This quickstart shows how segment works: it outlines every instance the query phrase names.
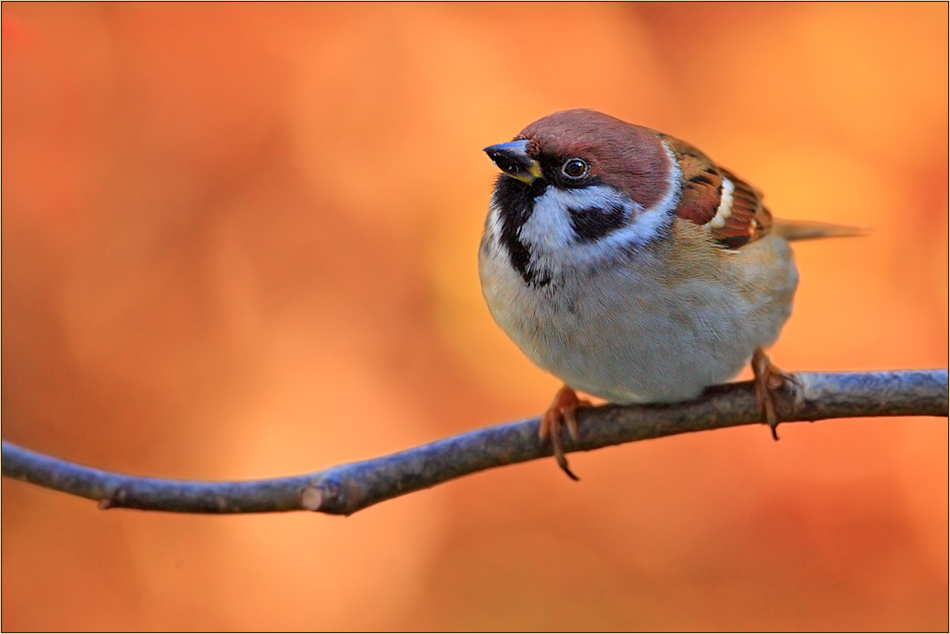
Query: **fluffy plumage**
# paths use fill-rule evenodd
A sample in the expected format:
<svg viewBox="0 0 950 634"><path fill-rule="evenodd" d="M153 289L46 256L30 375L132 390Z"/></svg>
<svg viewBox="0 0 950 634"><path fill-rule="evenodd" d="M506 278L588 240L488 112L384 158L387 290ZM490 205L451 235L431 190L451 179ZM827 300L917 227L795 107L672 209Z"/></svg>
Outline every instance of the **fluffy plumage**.
<svg viewBox="0 0 950 634"><path fill-rule="evenodd" d="M560 419L572 426L577 389L615 403L664 402L695 398L706 387L733 378L756 352L762 372L780 375L760 350L774 343L791 312L798 274L788 242L777 232L759 191L688 144L667 135L586 109L554 113L527 126L513 141L485 149L502 171L495 187L479 255L481 285L492 316L530 359L566 383L545 418L541 436L551 431L559 463L569 474L559 442ZM764 376L758 390L770 425L777 424Z"/></svg>

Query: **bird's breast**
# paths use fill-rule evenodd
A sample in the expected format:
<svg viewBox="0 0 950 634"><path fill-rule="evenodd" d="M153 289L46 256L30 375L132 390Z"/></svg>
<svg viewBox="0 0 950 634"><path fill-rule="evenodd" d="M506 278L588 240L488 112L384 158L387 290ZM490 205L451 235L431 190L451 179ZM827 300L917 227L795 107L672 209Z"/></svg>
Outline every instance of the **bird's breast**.
<svg viewBox="0 0 950 634"><path fill-rule="evenodd" d="M683 400L697 396L704 387L727 380L739 372L756 348L772 344L789 314L797 276L788 246L779 237L768 238L734 253L703 251L710 259L699 267L661 250L636 254L619 266L605 266L561 279L542 289L526 284L497 253L493 257L484 250L480 268L484 293L493 317L530 359L574 388L616 403ZM756 259L755 280L746 279L746 258Z"/></svg>

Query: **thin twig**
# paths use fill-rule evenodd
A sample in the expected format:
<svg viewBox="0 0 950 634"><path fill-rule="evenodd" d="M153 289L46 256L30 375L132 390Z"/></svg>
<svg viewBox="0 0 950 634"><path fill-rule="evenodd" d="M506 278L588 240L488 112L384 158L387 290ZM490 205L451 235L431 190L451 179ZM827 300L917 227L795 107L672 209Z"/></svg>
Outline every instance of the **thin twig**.
<svg viewBox="0 0 950 634"><path fill-rule="evenodd" d="M168 480L123 475L86 467L26 450L6 441L2 442L2 475L98 501L100 508L128 508L188 513L254 513L301 510L347 515L380 502L485 469L551 456L551 447L538 442L538 417L473 431L379 458L337 466L305 475L254 481L210 482ZM944 370L857 373L801 373L794 375L797 384L779 395L776 404L780 420L788 422L839 418L909 416L948 416L948 371ZM693 401L665 405L592 407L578 410L580 437L576 442L564 436L565 451L572 452L690 432L762 423L751 382L715 386Z"/></svg>

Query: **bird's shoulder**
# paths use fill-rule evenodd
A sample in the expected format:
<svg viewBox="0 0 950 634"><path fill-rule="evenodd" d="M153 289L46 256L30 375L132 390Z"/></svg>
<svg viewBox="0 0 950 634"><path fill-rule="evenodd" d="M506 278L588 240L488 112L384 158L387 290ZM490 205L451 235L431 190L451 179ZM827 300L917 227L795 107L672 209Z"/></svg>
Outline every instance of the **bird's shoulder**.
<svg viewBox="0 0 950 634"><path fill-rule="evenodd" d="M676 213L678 217L706 228L715 242L728 249L736 249L760 239L769 234L772 224L772 215L763 203L763 194L749 183L723 167L719 166L701 151L690 144L659 132L660 137L670 150L677 161L682 175L682 191Z"/></svg>

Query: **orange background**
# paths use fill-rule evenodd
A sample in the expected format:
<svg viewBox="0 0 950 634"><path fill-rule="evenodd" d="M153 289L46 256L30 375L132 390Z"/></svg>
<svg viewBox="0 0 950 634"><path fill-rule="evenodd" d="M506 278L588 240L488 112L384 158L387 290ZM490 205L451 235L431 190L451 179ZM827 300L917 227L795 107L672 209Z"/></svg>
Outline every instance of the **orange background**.
<svg viewBox="0 0 950 634"><path fill-rule="evenodd" d="M286 475L383 454L484 425L538 414L560 384L531 365L493 324L480 296L475 255L495 169L480 148L508 140L529 122L558 108L590 107L685 138L763 190L775 215L873 226L869 238L800 244L796 250L802 278L795 314L771 354L786 371L947 367L948 10L946 4L592 5L56 5L2 4L2 411L5 440L105 469L177 478L232 479ZM634 444L570 457L583 482L572 483L548 460L483 473L379 505L346 519L305 513L227 518L97 510L94 503L3 480L3 629L946 629L948 625L947 420L881 419L786 425L777 444L765 428L751 427Z"/></svg>

